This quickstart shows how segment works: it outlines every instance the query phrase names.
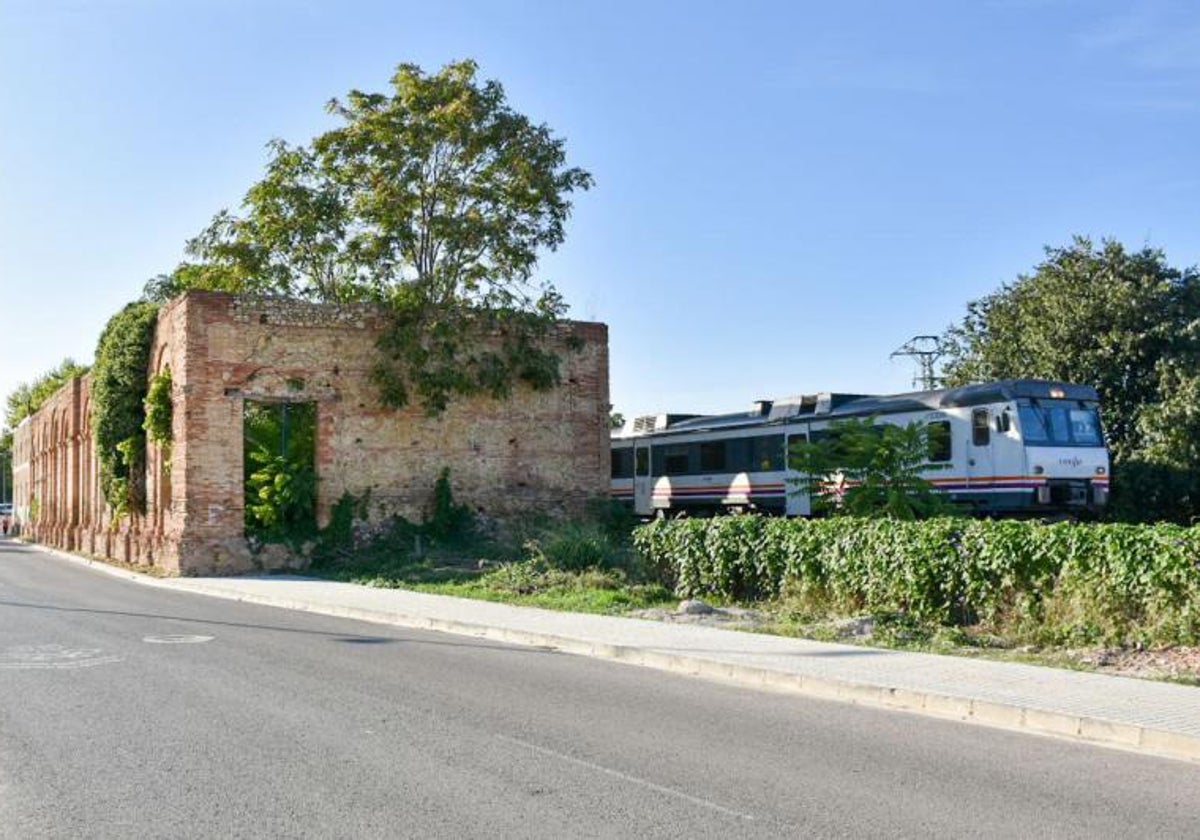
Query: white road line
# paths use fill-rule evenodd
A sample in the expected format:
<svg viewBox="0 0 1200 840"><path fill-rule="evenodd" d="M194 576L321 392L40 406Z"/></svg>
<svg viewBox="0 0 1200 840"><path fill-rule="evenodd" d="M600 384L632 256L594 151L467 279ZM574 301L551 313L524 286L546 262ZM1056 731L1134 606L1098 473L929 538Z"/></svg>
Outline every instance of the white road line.
<svg viewBox="0 0 1200 840"><path fill-rule="evenodd" d="M104 655L100 649L77 649L55 644L13 646L0 649L0 670L62 670L83 668L123 661L121 656Z"/></svg>
<svg viewBox="0 0 1200 840"><path fill-rule="evenodd" d="M519 739L502 735L495 735L496 738L560 760L628 782L662 794L668 795L702 807L707 808L734 818L750 821L756 820L754 816L725 807L712 801L697 797L669 787L663 786L642 778L630 775L621 771L578 758Z"/></svg>

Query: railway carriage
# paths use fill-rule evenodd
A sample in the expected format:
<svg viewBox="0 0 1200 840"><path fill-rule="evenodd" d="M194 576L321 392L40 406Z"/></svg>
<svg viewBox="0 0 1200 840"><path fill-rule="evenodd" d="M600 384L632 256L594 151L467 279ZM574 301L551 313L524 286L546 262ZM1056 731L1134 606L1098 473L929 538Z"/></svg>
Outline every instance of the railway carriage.
<svg viewBox="0 0 1200 840"><path fill-rule="evenodd" d="M851 418L872 418L876 424L921 423L931 427L928 480L959 507L983 514L1046 514L1094 511L1108 503L1109 459L1102 435L1097 392L1089 386L1041 380L1021 379L886 396L827 393L756 402L748 412L715 416L663 414L634 418L612 436L612 495L643 516L687 511L697 513L742 509L789 515L810 515L811 500L794 481L800 476L787 465L789 444L827 434L832 423Z"/></svg>

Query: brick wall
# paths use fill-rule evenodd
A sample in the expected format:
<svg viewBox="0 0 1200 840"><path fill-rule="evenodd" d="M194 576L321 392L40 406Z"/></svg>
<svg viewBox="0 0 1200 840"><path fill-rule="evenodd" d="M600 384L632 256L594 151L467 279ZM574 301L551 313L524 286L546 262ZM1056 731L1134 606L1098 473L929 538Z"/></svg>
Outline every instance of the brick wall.
<svg viewBox="0 0 1200 840"><path fill-rule="evenodd" d="M395 514L417 519L428 510L437 473L449 466L456 498L484 515L500 519L532 511L563 514L581 511L588 499L605 495L609 484L607 328L601 323L564 322L553 340L563 360L562 387L544 393L519 386L507 401L478 398L455 401L441 418L427 418L418 406L400 411L381 408L369 377L382 324L378 311L363 305L337 306L192 292L166 305L160 314L149 375L169 366L173 377L174 439L169 456L151 445L147 460L147 511L112 528L100 504L86 416L87 379L67 385L16 433L31 455L22 461L18 443L15 470L32 478L18 487L18 507L39 498L39 518L26 528L37 540L111 558L159 566L173 574L204 574L248 571L261 565L244 541L242 416L244 400L312 402L317 404L318 521L324 525L341 494L370 495L369 517L378 521ZM580 351L566 349L569 335L584 340Z"/></svg>

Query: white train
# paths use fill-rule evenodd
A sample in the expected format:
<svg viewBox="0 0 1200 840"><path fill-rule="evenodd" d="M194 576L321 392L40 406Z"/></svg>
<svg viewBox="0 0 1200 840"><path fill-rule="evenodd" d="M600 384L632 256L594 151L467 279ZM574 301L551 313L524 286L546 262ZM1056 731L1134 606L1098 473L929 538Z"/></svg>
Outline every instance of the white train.
<svg viewBox="0 0 1200 840"><path fill-rule="evenodd" d="M925 474L929 481L964 510L995 515L1068 513L1097 510L1107 503L1110 483L1109 456L1103 440L1097 393L1091 386L1021 378L947 389L883 396L826 393L755 403L749 412L712 416L665 414L637 417L612 434L612 495L643 516L682 511L699 513L738 509L790 515L810 515L811 499L788 480L799 476L786 465L788 447L796 438L808 440L841 419L874 417L874 422L906 425L914 421L938 428L931 438L930 462L942 467Z"/></svg>

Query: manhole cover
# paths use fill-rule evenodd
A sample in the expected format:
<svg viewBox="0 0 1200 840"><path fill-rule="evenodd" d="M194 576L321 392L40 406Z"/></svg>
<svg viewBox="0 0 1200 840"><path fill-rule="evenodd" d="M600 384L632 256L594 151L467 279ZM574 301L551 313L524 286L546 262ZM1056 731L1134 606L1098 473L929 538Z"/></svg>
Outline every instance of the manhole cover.
<svg viewBox="0 0 1200 840"><path fill-rule="evenodd" d="M211 641L216 637L204 635L151 635L143 638L143 642L154 644L197 644Z"/></svg>
<svg viewBox="0 0 1200 840"><path fill-rule="evenodd" d="M121 661L121 657L105 653L99 648L73 648L55 644L29 645L0 648L0 669L52 669L57 670L82 668L105 664L109 664Z"/></svg>

